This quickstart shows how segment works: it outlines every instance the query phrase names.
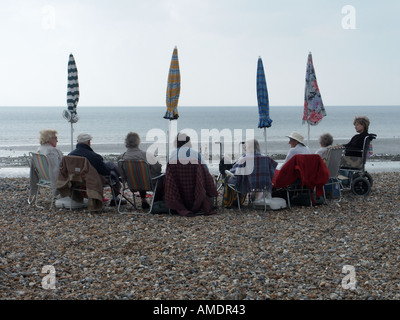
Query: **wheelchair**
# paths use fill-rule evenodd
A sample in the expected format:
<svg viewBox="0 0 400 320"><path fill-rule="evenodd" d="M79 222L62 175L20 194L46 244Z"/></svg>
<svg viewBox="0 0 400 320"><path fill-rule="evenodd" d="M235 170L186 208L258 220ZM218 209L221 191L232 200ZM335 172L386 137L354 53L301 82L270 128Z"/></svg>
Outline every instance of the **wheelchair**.
<svg viewBox="0 0 400 320"><path fill-rule="evenodd" d="M351 190L355 195L360 196L367 196L370 194L373 183L373 179L371 175L365 170L365 164L368 157L369 147L372 140L376 139L376 134L371 133L365 137L363 146L363 150L355 150L347 149L346 151L356 152L360 152L360 157L348 156L344 156L340 168L341 172L345 171L348 175L339 174L340 183L343 190Z"/></svg>

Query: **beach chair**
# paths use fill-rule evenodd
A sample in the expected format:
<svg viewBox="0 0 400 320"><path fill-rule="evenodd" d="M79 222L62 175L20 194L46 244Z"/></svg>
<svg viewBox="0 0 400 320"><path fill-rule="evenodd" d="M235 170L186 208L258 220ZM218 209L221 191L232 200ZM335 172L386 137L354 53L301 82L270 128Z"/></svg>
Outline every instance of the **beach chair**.
<svg viewBox="0 0 400 320"><path fill-rule="evenodd" d="M322 159L318 154L297 154L291 158L288 162L283 165L276 177L274 177L274 184L275 192L286 192L288 206L290 209L292 204L296 204L306 206L312 206L316 204L316 200L324 197L323 187L329 181L329 171Z"/></svg>
<svg viewBox="0 0 400 320"><path fill-rule="evenodd" d="M228 181L224 186L232 191L230 193L236 196L239 211L241 212L241 203L242 205L248 194L248 203L251 208L261 203L258 199L257 203L252 201L251 193L262 193L262 203L265 213L271 202L272 178L277 164L274 160L267 156L256 156L250 159L254 161L253 163L252 172L248 172L245 174L235 175L235 183L233 184ZM225 173L227 177L233 174L230 171L226 170ZM226 189L225 189L223 194L226 194ZM224 201L222 205L224 206Z"/></svg>
<svg viewBox="0 0 400 320"><path fill-rule="evenodd" d="M373 183L373 179L371 175L365 170L365 165L369 155L369 147L372 141L372 140L376 139L377 135L371 133L365 137L363 146L363 150L358 150L346 149L346 151L350 151L359 153L361 157L344 156L341 163L340 170L338 178L339 178L344 191L350 189L355 195L362 196L367 196L370 194Z"/></svg>
<svg viewBox="0 0 400 320"><path fill-rule="evenodd" d="M35 194L28 197L28 203L30 204L34 203L36 207L44 209L38 205L38 199L40 192L40 188L45 188L51 190L51 199L50 210L52 209L55 198L54 190L51 184L49 166L49 162L46 156L38 153L30 152L29 154L31 166L31 170L30 178L36 180L30 182L36 185L36 190ZM34 172L32 172L32 169L34 169Z"/></svg>
<svg viewBox="0 0 400 320"><path fill-rule="evenodd" d="M177 162L176 164L168 163L166 168L165 179L165 198L166 206L171 210L182 216L193 216L201 214L208 215L217 213L215 205L218 194L214 178L212 176L206 167L200 163L192 163L184 164Z"/></svg>
<svg viewBox="0 0 400 320"><path fill-rule="evenodd" d="M329 198L334 198L336 193L338 194L338 201L341 201L341 181L339 178L339 173L340 167L344 153L344 148L341 144L340 146L333 146L328 148L326 161L326 165L329 171L329 178L328 182L324 185L324 199L325 203L328 195Z"/></svg>
<svg viewBox="0 0 400 320"><path fill-rule="evenodd" d="M135 192L140 191L151 191L153 195L149 211L148 213L152 212L153 207L158 185L161 181L164 174L162 174L156 177L152 178L150 172L150 166L146 161L142 160L118 160L118 166L120 170L123 184L122 188L121 195L117 210L121 214L125 214L129 212L125 211L121 211L121 202L123 197L132 205L135 210L137 210L135 198ZM133 202L124 193L129 190L132 194Z"/></svg>
<svg viewBox="0 0 400 320"><path fill-rule="evenodd" d="M70 197L69 209L72 210L76 208L83 208L87 197L87 206L89 211L102 211L104 206L103 201L103 196L104 188L109 187L113 190L106 178L98 174L97 170L92 166L87 158L78 156L64 156L61 163L57 184L57 189L60 193L62 197ZM83 206L72 207L77 203L81 203Z"/></svg>

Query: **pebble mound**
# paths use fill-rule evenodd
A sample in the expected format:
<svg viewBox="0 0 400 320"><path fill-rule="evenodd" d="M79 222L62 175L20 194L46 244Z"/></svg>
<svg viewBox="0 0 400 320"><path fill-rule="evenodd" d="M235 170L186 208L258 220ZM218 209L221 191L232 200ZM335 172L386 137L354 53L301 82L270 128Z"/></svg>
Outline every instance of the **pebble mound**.
<svg viewBox="0 0 400 320"><path fill-rule="evenodd" d="M344 192L342 201L329 200L327 204L314 207L302 207L264 212L260 210L218 210L218 214L210 216L182 217L174 215L118 215L116 208L106 207L100 215L83 210L56 209L52 211L29 206L27 202L29 183L27 178L1 179L0 185L0 300L194 300L242 300L304 300L400 300L400 210L399 189L400 173L372 174L374 181L370 197L356 197L350 191ZM48 274L44 266L54 266L55 283L49 288ZM50 203L43 203L48 209Z"/></svg>

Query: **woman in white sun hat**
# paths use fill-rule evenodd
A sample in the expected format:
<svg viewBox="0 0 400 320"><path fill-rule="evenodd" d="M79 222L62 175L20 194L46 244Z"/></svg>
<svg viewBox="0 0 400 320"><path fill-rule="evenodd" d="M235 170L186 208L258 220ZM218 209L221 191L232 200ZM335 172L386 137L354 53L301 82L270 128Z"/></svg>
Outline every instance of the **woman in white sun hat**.
<svg viewBox="0 0 400 320"><path fill-rule="evenodd" d="M311 154L311 152L307 145L306 147L303 142L304 141L304 137L300 134L297 132L293 132L288 136L287 136L289 139L289 143L291 147L288 153L284 162L285 163L289 161L294 155L299 154Z"/></svg>

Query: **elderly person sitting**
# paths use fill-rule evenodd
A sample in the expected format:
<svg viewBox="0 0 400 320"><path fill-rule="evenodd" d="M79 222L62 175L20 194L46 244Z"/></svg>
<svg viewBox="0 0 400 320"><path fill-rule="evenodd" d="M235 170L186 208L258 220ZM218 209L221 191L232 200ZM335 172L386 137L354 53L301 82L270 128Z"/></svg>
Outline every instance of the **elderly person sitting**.
<svg viewBox="0 0 400 320"><path fill-rule="evenodd" d="M192 148L192 144L189 136L184 133L178 133L178 134L174 142L176 149L172 151L169 157L169 164L175 164L178 162L185 164L191 163L193 164L202 163L208 170L208 167L206 163L199 152L198 152Z"/></svg>
<svg viewBox="0 0 400 320"><path fill-rule="evenodd" d="M333 139L332 135L328 133L325 133L320 136L319 141L321 148L318 149L315 153L320 155L323 161L324 160L325 162L327 155L328 147L330 147L333 143Z"/></svg>
<svg viewBox="0 0 400 320"><path fill-rule="evenodd" d="M345 150L345 155L347 156L362 157L362 153L357 151L358 149L359 151L363 150L364 145L364 141L366 137L369 133L368 132L370 121L368 117L364 116L356 116L354 120L353 119L353 124L357 133L357 134L353 136L351 140L346 144L344 144Z"/></svg>
<svg viewBox="0 0 400 320"><path fill-rule="evenodd" d="M289 143L291 147L285 159L284 164L288 162L294 155L299 154L311 154L310 150L307 145L306 147L304 144L304 137L300 134L296 132L293 132L288 136L289 140L288 144Z"/></svg>
<svg viewBox="0 0 400 320"><path fill-rule="evenodd" d="M245 175L249 176L253 173L255 162L255 158L262 156L260 151L260 147L259 142L255 139L251 139L246 141L245 146L245 154L241 156L229 171L233 174L225 179L225 182L231 184L236 185L238 181L238 176ZM223 203L225 208L230 208L237 203L237 195L230 188L226 188L223 197ZM260 170L265 176L269 174L271 181L275 173L275 170L277 166L277 162L270 158L267 167ZM263 192L255 192L252 196L257 200L261 199L263 195ZM242 196L240 200L241 204L245 201L245 196Z"/></svg>
<svg viewBox="0 0 400 320"><path fill-rule="evenodd" d="M91 146L91 140L93 139L91 135L86 133L82 133L78 135L76 149L70 152L69 155L74 156L78 156L87 158L90 163L97 171L101 176L111 177L111 181L109 181L113 189L113 198L110 202L110 206L116 206L119 201L118 195L120 194L121 186L119 179L120 175L116 164L112 162L105 162L102 156L94 152ZM122 199L121 204L125 205L126 201Z"/></svg>
<svg viewBox="0 0 400 320"><path fill-rule="evenodd" d="M63 155L62 151L57 148L58 137L57 136L58 131L51 129L45 129L40 131L40 146L37 151L37 152L46 156L49 162L49 170L51 185L53 189L54 194L57 194L56 186L61 160L62 162ZM35 170L30 169L30 180L31 194L36 193L36 183L38 180Z"/></svg>
<svg viewBox="0 0 400 320"><path fill-rule="evenodd" d="M151 177L153 178L161 174L162 167L161 165L153 154L144 151L139 148L140 142L140 137L137 133L133 132L129 132L125 139L125 145L127 149L125 152L118 157L118 160L144 160L149 164ZM146 191L139 191L142 203L142 209L149 209L150 207L146 200ZM156 196L158 200L163 194L162 183L159 183L159 187L157 189L157 194Z"/></svg>

